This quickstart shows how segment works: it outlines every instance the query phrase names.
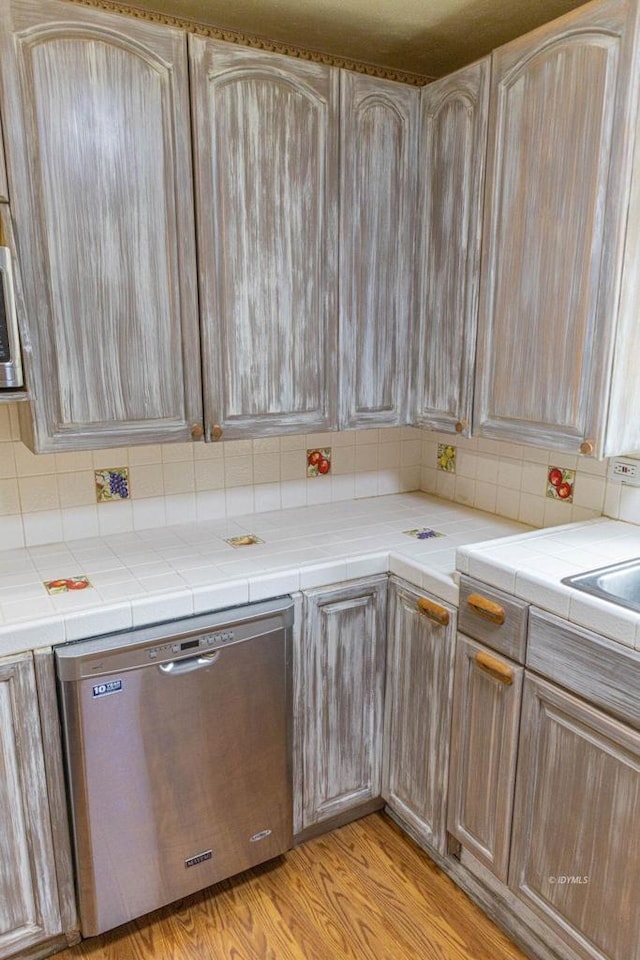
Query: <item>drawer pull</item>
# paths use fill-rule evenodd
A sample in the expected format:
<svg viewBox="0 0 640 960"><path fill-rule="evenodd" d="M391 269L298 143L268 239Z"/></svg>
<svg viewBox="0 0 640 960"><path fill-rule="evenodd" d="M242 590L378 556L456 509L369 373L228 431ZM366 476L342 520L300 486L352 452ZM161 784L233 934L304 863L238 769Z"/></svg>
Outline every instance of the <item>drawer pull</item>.
<svg viewBox="0 0 640 960"><path fill-rule="evenodd" d="M473 593L468 596L467 601L468 606L472 608L475 613L495 624L502 625L505 621L505 611L503 607L481 595Z"/></svg>
<svg viewBox="0 0 640 960"><path fill-rule="evenodd" d="M475 658L477 666L481 669L489 673L496 679L504 684L509 685L513 682L514 674L514 670L490 654L481 651L477 653Z"/></svg>
<svg viewBox="0 0 640 960"><path fill-rule="evenodd" d="M450 615L448 610L444 607L426 598L419 598L417 604L419 611L437 623L443 626L448 626L450 619Z"/></svg>

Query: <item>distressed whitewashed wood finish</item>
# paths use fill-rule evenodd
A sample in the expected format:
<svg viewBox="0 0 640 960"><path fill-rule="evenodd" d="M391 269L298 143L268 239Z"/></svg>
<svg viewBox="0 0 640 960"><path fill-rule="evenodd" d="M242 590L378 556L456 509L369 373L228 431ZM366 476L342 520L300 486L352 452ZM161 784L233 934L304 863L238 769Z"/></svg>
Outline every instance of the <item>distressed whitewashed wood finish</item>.
<svg viewBox="0 0 640 960"><path fill-rule="evenodd" d="M6 172L3 137L2 126L0 122L0 202L8 202L9 199Z"/></svg>
<svg viewBox="0 0 640 960"><path fill-rule="evenodd" d="M56 680L53 654L51 650L37 650L33 656L40 717L44 759L58 895L62 930L70 942L79 939L79 922L77 914L72 857L62 750L62 737L56 687Z"/></svg>
<svg viewBox="0 0 640 960"><path fill-rule="evenodd" d="M487 185L486 191L474 431L483 436L525 441L577 452L582 440L593 440L596 454L601 452L616 308L614 259L620 231L620 197L624 190L625 119L630 95L628 85L633 54L633 24L625 0L595 2L494 52Z"/></svg>
<svg viewBox="0 0 640 960"><path fill-rule="evenodd" d="M2 5L1 58L3 117L12 137L6 139L8 173L25 289L28 332L33 345L32 380L36 446L40 451L125 445L133 442L189 439L191 423L202 419L196 283L186 38L178 31L51 0L9 0Z"/></svg>
<svg viewBox="0 0 640 960"><path fill-rule="evenodd" d="M205 410L206 426L222 425L225 438L336 428L337 310L338 93L339 71L191 36L189 40L191 57Z"/></svg>
<svg viewBox="0 0 640 960"><path fill-rule="evenodd" d="M385 710L383 795L389 806L421 841L443 854L446 849L446 787L448 768L455 626L455 609L447 607L435 598L429 597L450 612L450 623L446 626L440 625L421 612L417 602L425 594L396 579L391 578Z"/></svg>
<svg viewBox="0 0 640 960"><path fill-rule="evenodd" d="M523 668L501 658L494 658L512 672L513 680L508 685L478 665L476 656L487 649L458 634L456 645L451 751L447 824L449 832L499 879L507 883L517 754Z"/></svg>
<svg viewBox="0 0 640 960"><path fill-rule="evenodd" d="M539 679L525 678L509 885L519 897L573 947L578 955L593 960L637 960L640 955L640 913L637 908L637 891L640 886L640 847L636 841L640 814L640 735L569 694ZM583 882L562 882L561 877L581 878Z"/></svg>
<svg viewBox="0 0 640 960"><path fill-rule="evenodd" d="M0 956L5 957L34 946L61 933L61 926L56 880L35 679L31 654L24 654L17 657L0 661L0 825Z"/></svg>
<svg viewBox="0 0 640 960"><path fill-rule="evenodd" d="M340 427L396 425L407 421L408 387L413 308L414 242L419 89L342 70L341 75L341 97L340 284Z"/></svg>
<svg viewBox="0 0 640 960"><path fill-rule="evenodd" d="M543 611L532 610L530 616L526 666L636 728L640 730L640 653L595 633L578 627Z"/></svg>
<svg viewBox="0 0 640 960"><path fill-rule="evenodd" d="M459 422L464 424L463 435L468 435L471 423L478 301L489 87L490 58L481 61L425 87L421 90L421 128L419 165L420 211L417 254L419 283L414 406L415 422L452 433Z"/></svg>
<svg viewBox="0 0 640 960"><path fill-rule="evenodd" d="M380 796L386 625L387 576L368 579L340 587L314 590L305 592L302 679L305 702L303 761L304 775L303 824L305 828L331 818Z"/></svg>
<svg viewBox="0 0 640 960"><path fill-rule="evenodd" d="M529 604L472 578L462 575L460 579L458 627L461 632L509 658L519 663L524 663L527 641L527 631ZM485 599L499 607L504 613L503 623L494 623L479 612L474 599L479 597Z"/></svg>

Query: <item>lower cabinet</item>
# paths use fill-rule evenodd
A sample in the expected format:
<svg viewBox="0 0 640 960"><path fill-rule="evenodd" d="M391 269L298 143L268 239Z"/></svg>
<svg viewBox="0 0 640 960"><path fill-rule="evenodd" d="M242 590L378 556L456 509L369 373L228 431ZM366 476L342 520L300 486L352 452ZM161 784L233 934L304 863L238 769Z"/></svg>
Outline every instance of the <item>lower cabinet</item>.
<svg viewBox="0 0 640 960"><path fill-rule="evenodd" d="M0 958L6 958L33 947L61 933L62 928L58 898L50 817L49 813L36 684L31 653L0 660Z"/></svg>
<svg viewBox="0 0 640 960"><path fill-rule="evenodd" d="M446 846L445 817L453 650L455 633L455 611L403 582L391 579L387 666L383 794L388 805L418 838L443 854Z"/></svg>
<svg viewBox="0 0 640 960"><path fill-rule="evenodd" d="M566 692L538 678L526 676L524 690L511 864L509 882L516 895L579 954L590 960L637 960L640 956L640 913L636 905L640 884L640 849L637 838L640 817L640 734Z"/></svg>
<svg viewBox="0 0 640 960"><path fill-rule="evenodd" d="M304 713L301 718L302 784L302 830L329 820L380 796L385 654L387 575L335 587L306 591L303 604L303 629L298 676L303 692Z"/></svg>
<svg viewBox="0 0 640 960"><path fill-rule="evenodd" d="M507 883L522 684L524 669L458 633L456 648L448 811L448 830L466 849L501 881Z"/></svg>

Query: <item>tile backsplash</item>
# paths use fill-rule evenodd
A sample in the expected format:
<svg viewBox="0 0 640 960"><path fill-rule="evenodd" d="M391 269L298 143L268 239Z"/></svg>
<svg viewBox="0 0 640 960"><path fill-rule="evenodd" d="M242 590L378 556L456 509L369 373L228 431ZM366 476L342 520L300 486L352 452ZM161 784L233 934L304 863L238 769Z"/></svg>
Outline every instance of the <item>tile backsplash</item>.
<svg viewBox="0 0 640 960"><path fill-rule="evenodd" d="M179 443L35 456L20 442L15 404L0 404L0 549L51 542L285 508L419 490L539 527L589 519L602 514L640 524L640 489L607 481L608 464L538 448L489 440L460 438L416 428L404 427L288 436L216 443ZM115 472L118 490L104 502L96 502L96 477L103 483ZM316 451L330 468L326 473L313 469L309 477L309 454Z"/></svg>
<svg viewBox="0 0 640 960"><path fill-rule="evenodd" d="M0 549L109 534L185 522L401 492L419 489L422 451L422 431L412 428L376 429L356 432L322 433L214 443L179 443L35 456L20 442L15 404L0 405ZM308 478L308 451L330 449L330 471ZM112 496L111 474L126 478L128 496L123 495L122 481ZM96 502L96 479L103 488L109 482L107 502Z"/></svg>

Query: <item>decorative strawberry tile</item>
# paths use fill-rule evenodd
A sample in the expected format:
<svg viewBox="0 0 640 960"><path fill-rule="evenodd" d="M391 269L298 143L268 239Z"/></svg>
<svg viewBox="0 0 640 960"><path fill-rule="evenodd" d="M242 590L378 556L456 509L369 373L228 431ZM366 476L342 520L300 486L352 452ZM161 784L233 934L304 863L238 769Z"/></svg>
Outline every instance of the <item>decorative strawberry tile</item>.
<svg viewBox="0 0 640 960"><path fill-rule="evenodd" d="M321 449L307 449L307 477L316 477L329 474L331 467L331 448L323 448Z"/></svg>
<svg viewBox="0 0 640 960"><path fill-rule="evenodd" d="M570 470L555 466L551 466L548 472L547 481L546 496L550 498L564 501L568 503L573 503L575 478L576 474L575 470Z"/></svg>
<svg viewBox="0 0 640 960"><path fill-rule="evenodd" d="M457 447L445 444L438 444L437 457L437 464L439 469L445 472L454 473L456 472L456 448Z"/></svg>
<svg viewBox="0 0 640 960"><path fill-rule="evenodd" d="M49 594L53 595L71 591L82 590L93 586L86 576L74 576L76 577L54 579L49 581L43 581L44 586Z"/></svg>
<svg viewBox="0 0 640 960"><path fill-rule="evenodd" d="M128 471L128 467L117 467L97 470L94 471L96 492L97 503L128 499L130 498L130 485Z"/></svg>

